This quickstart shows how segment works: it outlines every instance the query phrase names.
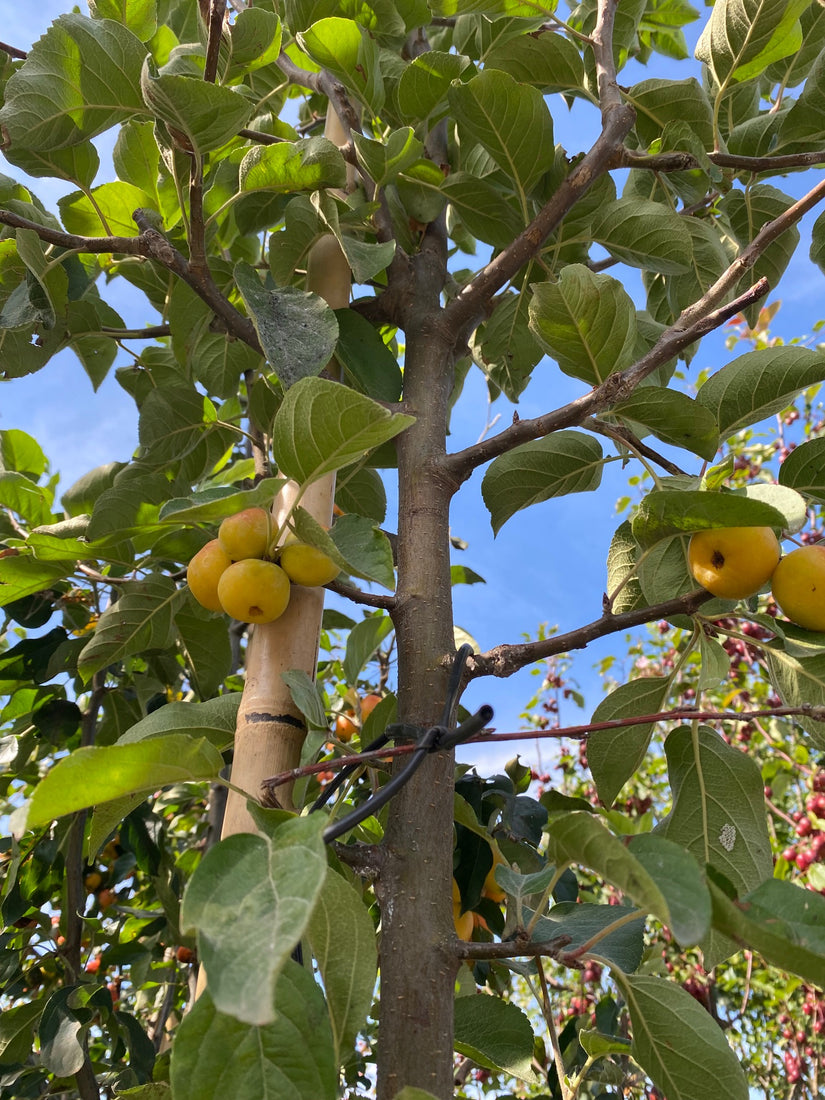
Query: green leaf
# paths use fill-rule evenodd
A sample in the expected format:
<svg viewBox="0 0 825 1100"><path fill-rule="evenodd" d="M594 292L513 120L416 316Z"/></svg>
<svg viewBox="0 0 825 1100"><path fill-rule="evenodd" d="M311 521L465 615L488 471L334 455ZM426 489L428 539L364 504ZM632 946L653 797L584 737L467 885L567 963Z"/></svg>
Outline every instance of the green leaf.
<svg viewBox="0 0 825 1100"><path fill-rule="evenodd" d="M539 31L495 42L485 55L485 68L502 70L521 83L536 86L544 95L559 92L584 92L584 70L581 54L572 42L553 30L543 28Z"/></svg>
<svg viewBox="0 0 825 1100"><path fill-rule="evenodd" d="M388 266L392 259L395 249L395 241L374 242L361 240L344 232L340 224L338 203L332 195L324 192L315 191L310 199L318 211L323 223L334 236L344 254L356 283L366 283L372 280Z"/></svg>
<svg viewBox="0 0 825 1100"><path fill-rule="evenodd" d="M381 642L393 629L393 622L385 612L377 611L354 626L348 634L345 657L343 665L346 683L355 684L361 672L379 646Z"/></svg>
<svg viewBox="0 0 825 1100"><path fill-rule="evenodd" d="M86 683L96 671L110 664L146 650L163 650L171 645L175 636L175 614L185 597L184 590L177 588L169 578L161 575L153 575L143 580L122 584L118 601L110 604L101 616L92 638L82 650L78 663L78 668Z"/></svg>
<svg viewBox="0 0 825 1100"><path fill-rule="evenodd" d="M606 730L593 730L588 739L588 762L600 798L606 806L611 806L624 784L639 768L645 756L655 723L646 723ZM665 677L640 677L618 687L599 703L591 718L591 722L608 721L641 715L658 713L666 702L670 688L670 680Z"/></svg>
<svg viewBox="0 0 825 1100"><path fill-rule="evenodd" d="M692 77L685 80L674 80L659 78L649 79L632 86L628 93L628 101L636 110L635 129L644 147L648 147L661 136L662 132L669 123L686 123L705 149L713 147L713 114L711 104L706 93L698 81Z"/></svg>
<svg viewBox="0 0 825 1100"><path fill-rule="evenodd" d="M631 1055L670 1100L692 1100L705 1095L724 1096L730 1100L748 1100L749 1092L745 1073L716 1021L689 993L676 983L646 975L629 977L614 970L613 975L624 997L630 1014L632 1035Z"/></svg>
<svg viewBox="0 0 825 1100"><path fill-rule="evenodd" d="M367 452L394 437L415 421L413 417L391 413L370 399L330 380L317 378L305 378L295 383L288 391L274 421L272 435L273 452L280 471L302 483L313 481L364 456Z"/></svg>
<svg viewBox="0 0 825 1100"><path fill-rule="evenodd" d="M732 189L719 204L720 211L727 216L741 250L746 248L765 224L779 217L795 202L794 198L767 184L756 184L744 190ZM766 277L773 293L799 245L800 234L796 226L791 226L774 241L763 252L746 274L742 282L742 290L750 286L759 278ZM760 305L756 304L750 308L758 313Z"/></svg>
<svg viewBox="0 0 825 1100"><path fill-rule="evenodd" d="M324 997L308 970L288 959L275 987L278 1014L274 1021L262 1026L251 1025L217 1010L211 995L211 986L193 1005L176 1030L171 1059L171 1082L175 1100L220 1100L228 1096L243 1098L277 1097L292 1100L335 1100L337 1093L337 1063Z"/></svg>
<svg viewBox="0 0 825 1100"><path fill-rule="evenodd" d="M628 366L633 361L636 338L636 314L633 302L620 283L608 275L594 273L581 264L570 264L563 269L558 281L532 284L533 298L529 308L530 328L564 373L593 385L599 384L614 372Z"/></svg>
<svg viewBox="0 0 825 1100"><path fill-rule="evenodd" d="M765 810L763 783L759 766L751 757L726 744L715 730L702 725L695 731L684 725L670 733L665 742L669 777L673 795L673 807L661 827L662 835L689 850L702 865L709 864L729 881L737 893L744 894L772 876L773 864ZM731 954L727 942L719 943L718 934L711 933L710 940L701 945L712 965Z"/></svg>
<svg viewBox="0 0 825 1100"><path fill-rule="evenodd" d="M27 553L13 556L0 557L0 606L4 607L16 600L48 588L50 584L74 572L76 564L74 560L42 562Z"/></svg>
<svg viewBox="0 0 825 1100"><path fill-rule="evenodd" d="M322 815L290 819L278 827L272 837L242 833L226 838L206 853L186 887L181 912L181 926L186 931L197 930L199 953L207 974L210 993L217 1007L247 1024L271 1025L282 1010L276 997L278 977L307 926L314 905L320 895L327 869L326 855L321 833L325 823Z"/></svg>
<svg viewBox="0 0 825 1100"><path fill-rule="evenodd" d="M0 430L0 471L15 471L26 474L36 480L47 470L48 461L41 447L33 437L18 429Z"/></svg>
<svg viewBox="0 0 825 1100"><path fill-rule="evenodd" d="M519 209L515 198L494 185L467 172L453 172L440 183L440 193L447 198L464 225L475 237L498 248L504 248L524 229L524 218ZM502 308L499 301L493 320ZM504 301L513 296L508 294Z"/></svg>
<svg viewBox="0 0 825 1100"><path fill-rule="evenodd" d="M720 931L746 948L753 948L770 964L784 971L797 974L807 982L822 987L825 983L825 900L816 892L804 889L788 881L770 879L738 901L728 898L714 883L710 883L714 924Z"/></svg>
<svg viewBox="0 0 825 1100"><path fill-rule="evenodd" d="M482 484L482 496L491 516L492 529L496 535L505 522L519 510L554 497L572 493L593 491L600 483L604 459L600 444L592 437L576 431L560 431L550 435L521 445L495 459L486 471Z"/></svg>
<svg viewBox="0 0 825 1100"><path fill-rule="evenodd" d="M248 97L243 88L237 93L230 88L193 77L164 74L159 74L151 58L147 57L142 68L140 80L142 94L146 105L156 117L165 123L177 145L185 151L192 151L199 156L225 145L249 122L255 107L254 100Z"/></svg>
<svg viewBox="0 0 825 1100"><path fill-rule="evenodd" d="M379 61L378 46L366 30L352 20L336 17L329 17L318 20L308 29L296 35L300 46L317 64L333 73L372 113L379 114L384 103L385 89Z"/></svg>
<svg viewBox="0 0 825 1100"><path fill-rule="evenodd" d="M343 470L336 479L335 504L344 512L365 516L380 524L385 520L387 508L386 492L380 476L376 470L369 467L356 467Z"/></svg>
<svg viewBox="0 0 825 1100"><path fill-rule="evenodd" d="M445 17L460 15L484 15L492 17L507 16L514 18L540 18L556 9L556 0L547 0L543 3L536 0L430 0L430 7L434 15Z"/></svg>
<svg viewBox="0 0 825 1100"><path fill-rule="evenodd" d="M679 944L684 947L696 944L708 933L711 917L711 901L703 870L692 855L678 845L655 833L642 833L631 838L629 846L631 852L653 879L665 898L669 914L668 926Z"/></svg>
<svg viewBox="0 0 825 1100"><path fill-rule="evenodd" d="M0 473L0 504L15 513L32 526L51 523L52 492L45 487L38 485L22 473L11 471Z"/></svg>
<svg viewBox="0 0 825 1100"><path fill-rule="evenodd" d="M818 502L825 503L825 437L803 442L790 453L780 466L778 476L779 484L792 489Z"/></svg>
<svg viewBox="0 0 825 1100"><path fill-rule="evenodd" d="M251 507L269 507L277 494L285 484L285 479L273 478L264 478L251 489L239 490L232 486L217 486L197 492L186 498L174 498L165 503L159 514L159 522L177 526L181 524L206 524L217 525L224 518Z"/></svg>
<svg viewBox="0 0 825 1100"><path fill-rule="evenodd" d="M685 271L690 267L692 242L684 217L663 208L663 204L631 198L620 198L600 210L592 225L592 239L602 245L613 257L633 267L669 274Z"/></svg>
<svg viewBox="0 0 825 1100"><path fill-rule="evenodd" d="M233 670L233 661L229 636L225 619L206 614L191 600L189 606L176 611L175 622L179 635L179 640L184 656L188 678L201 699L207 699L217 691Z"/></svg>
<svg viewBox="0 0 825 1100"><path fill-rule="evenodd" d="M392 547L388 538L375 524L372 519L355 514L349 514L338 518L330 532L332 543L345 564L344 568L352 575L376 582L391 590L395 588L395 577Z"/></svg>
<svg viewBox="0 0 825 1100"><path fill-rule="evenodd" d="M630 396L611 407L610 414L632 422L631 427L638 423L663 441L690 451L709 461L714 458L719 445L719 429L713 414L686 394L675 390L654 386L641 386L636 388Z"/></svg>
<svg viewBox="0 0 825 1100"><path fill-rule="evenodd" d="M241 692L232 692L201 703L183 702L172 702L152 712L130 727L119 739L118 744L132 743L177 732L186 732L190 738L202 738L210 742L221 752L232 745L234 735Z"/></svg>
<svg viewBox="0 0 825 1100"><path fill-rule="evenodd" d="M710 377L698 390L697 401L711 411L717 419L723 439L786 408L800 391L825 379L825 354L800 347L785 346L754 351L738 357Z"/></svg>
<svg viewBox="0 0 825 1100"><path fill-rule="evenodd" d="M630 910L625 906L599 905L580 901L559 903L553 906L548 914L538 920L533 930L533 938L538 941L550 941L558 937L570 937L565 950L576 950L597 937L592 946L593 952L626 973L635 971L641 963L644 952L645 917L641 913L636 920L628 920Z"/></svg>
<svg viewBox="0 0 825 1100"><path fill-rule="evenodd" d="M719 642L702 631L699 637L699 646L701 665L698 682L696 688L697 692L712 689L727 680L730 674L731 666L730 657Z"/></svg>
<svg viewBox="0 0 825 1100"><path fill-rule="evenodd" d="M308 926L308 935L312 952L318 962L329 1011L338 1061L347 1057L359 1031L363 1026L373 1000L378 962L375 930L372 919L359 891L338 874L328 873Z"/></svg>
<svg viewBox="0 0 825 1100"><path fill-rule="evenodd" d="M3 1065L24 1064L32 1051L33 1041L36 1024L45 1008L42 1000L32 1000L15 1006L6 1007L0 1017L0 1061Z"/></svg>
<svg viewBox="0 0 825 1100"><path fill-rule="evenodd" d="M142 43L129 29L111 20L96 21L74 13L59 16L31 49L24 64L10 77L5 90L5 102L0 114L0 125L6 129L11 148L19 147L29 150L51 150L82 143L121 122L147 113L140 94L140 76L146 50Z"/></svg>
<svg viewBox="0 0 825 1100"><path fill-rule="evenodd" d="M555 155L552 118L540 92L535 88L517 83L509 74L493 69L486 69L465 84L453 83L448 91L448 98L456 121L473 139L481 144L518 188L523 198L530 192L541 176L553 166Z"/></svg>
<svg viewBox="0 0 825 1100"><path fill-rule="evenodd" d="M398 401L401 397L403 378L398 362L373 325L359 314L350 309L335 310L339 332L335 355L343 369L346 380L362 393L377 400L392 402Z"/></svg>
<svg viewBox="0 0 825 1100"><path fill-rule="evenodd" d="M529 1019L514 1003L479 994L456 999L455 1005L455 1027L454 1048L463 1055L472 1058L475 1063L492 1071L503 1072L531 1083L535 1081L535 1074L531 1066L534 1041Z"/></svg>
<svg viewBox="0 0 825 1100"><path fill-rule="evenodd" d="M77 190L57 200L62 220L68 232L83 236L98 236L111 235L131 237L137 236L139 231L133 217L135 211L150 205L152 200L146 193L129 183L119 181L104 184L87 194Z"/></svg>
<svg viewBox="0 0 825 1100"><path fill-rule="evenodd" d="M805 526L808 520L807 511L807 505L804 497L789 487L768 483L757 482L745 487L745 494L748 498L766 503L781 513L784 518L783 531L790 535L797 533Z"/></svg>
<svg viewBox="0 0 825 1100"><path fill-rule="evenodd" d="M644 599L636 572L636 565L639 548L632 534L630 521L626 520L615 530L608 553L607 568L606 592L612 601L612 610L616 615L644 605Z"/></svg>
<svg viewBox="0 0 825 1100"><path fill-rule="evenodd" d="M702 898L701 875L695 861L686 856L680 859L676 851L677 845L655 852L650 846L645 850L644 863L617 837L610 833L595 815L584 812L572 812L552 818L546 827L548 838L548 857L556 864L574 862L590 869L621 889L628 898L671 928L679 941L685 944L697 942L696 932L708 927L709 901L705 893L704 915L701 906ZM677 859L680 870L689 876L686 881L694 889L699 889L699 912L693 916L689 911L690 905L685 894L663 869L662 861L672 857ZM653 868L656 878L647 869L648 864ZM668 897L674 902L672 911L669 905Z"/></svg>
<svg viewBox="0 0 825 1100"><path fill-rule="evenodd" d="M263 349L272 368L285 389L292 386L301 379L316 375L328 364L338 337L338 326L334 313L321 296L292 287L280 287L272 291L262 283L256 270L243 261L235 265L234 274L238 288L251 315Z"/></svg>
<svg viewBox="0 0 825 1100"><path fill-rule="evenodd" d="M111 19L123 24L141 41L148 41L157 31L157 0L89 0L90 15L96 19Z"/></svg>
<svg viewBox="0 0 825 1100"><path fill-rule="evenodd" d="M324 730L328 729L329 723L324 706L324 702L319 687L304 670L299 669L281 671L281 678L289 689L293 701L306 720L309 727Z"/></svg>
<svg viewBox="0 0 825 1100"><path fill-rule="evenodd" d="M674 535L707 529L740 526L767 526L782 530L786 522L784 514L767 503L732 493L670 490L652 490L641 501L632 519L632 534L643 548L651 547L657 542Z"/></svg>
<svg viewBox="0 0 825 1100"><path fill-rule="evenodd" d="M415 137L412 127L404 127L390 133L386 142L372 140L364 135L353 131L353 141L357 158L377 187L383 187L394 180L397 175L417 162L424 152L424 144Z"/></svg>
<svg viewBox="0 0 825 1100"><path fill-rule="evenodd" d="M781 648L780 643L776 642L767 647L765 651L770 679L783 704L787 706L825 706L825 655L802 657ZM794 721L810 734L815 746L825 750L825 722L818 721L804 714L795 717Z"/></svg>
<svg viewBox="0 0 825 1100"><path fill-rule="evenodd" d="M275 63L281 51L282 39L282 29L280 20L274 12L257 7L242 9L237 13L230 28L230 61L225 78L226 83L237 77Z"/></svg>
<svg viewBox="0 0 825 1100"><path fill-rule="evenodd" d="M470 59L459 54L430 50L416 57L406 67L399 82L397 92L399 107L404 116L414 119L426 119L438 109L436 118L447 111L447 94L452 82L460 77L461 73L471 65Z"/></svg>
<svg viewBox="0 0 825 1100"><path fill-rule="evenodd" d="M83 1043L84 1029L69 1003L69 999L74 991L70 987L58 990L50 996L42 1012L38 1030L38 1035L40 1046L40 1059L48 1071L60 1077L69 1077L79 1072L86 1057Z"/></svg>
<svg viewBox="0 0 825 1100"><path fill-rule="evenodd" d="M314 137L291 143L281 143L273 145L256 145L244 156L239 168L239 186L243 192L266 191L278 194L328 187L344 187L346 183L346 164L337 146L326 138Z"/></svg>
<svg viewBox="0 0 825 1100"><path fill-rule="evenodd" d="M166 736L146 739L134 744L81 747L57 762L37 786L30 800L21 810L15 824L19 832L46 824L55 819L102 802L175 784L215 778L223 766L222 756L207 740L183 734L170 734Z"/></svg>
<svg viewBox="0 0 825 1100"><path fill-rule="evenodd" d="M731 81L744 81L760 76L767 66L796 52L802 44L802 32L798 17L809 5L809 0L720 0L715 6L696 47L695 56L709 66L719 85Z"/></svg>

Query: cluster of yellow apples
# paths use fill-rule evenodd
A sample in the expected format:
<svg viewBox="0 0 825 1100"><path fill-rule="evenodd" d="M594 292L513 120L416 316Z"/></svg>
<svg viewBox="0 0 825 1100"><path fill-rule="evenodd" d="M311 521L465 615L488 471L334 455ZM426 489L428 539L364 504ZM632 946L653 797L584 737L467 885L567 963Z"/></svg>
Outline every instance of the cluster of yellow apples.
<svg viewBox="0 0 825 1100"><path fill-rule="evenodd" d="M779 541L770 527L731 527L705 530L692 535L689 546L689 564L694 579L705 589L722 598L740 599L752 596L770 581L774 599L787 618L805 629L825 632L825 545L817 544L803 546L782 557Z"/></svg>
<svg viewBox="0 0 825 1100"><path fill-rule="evenodd" d="M207 543L190 561L187 573L188 584L195 599L208 610L226 613L239 621L257 624L273 622L283 614L289 603L292 584L315 587L327 584L339 576L339 567L322 551L288 534L282 545L276 545L271 515L265 508L251 507L224 519L219 528L218 537Z"/></svg>

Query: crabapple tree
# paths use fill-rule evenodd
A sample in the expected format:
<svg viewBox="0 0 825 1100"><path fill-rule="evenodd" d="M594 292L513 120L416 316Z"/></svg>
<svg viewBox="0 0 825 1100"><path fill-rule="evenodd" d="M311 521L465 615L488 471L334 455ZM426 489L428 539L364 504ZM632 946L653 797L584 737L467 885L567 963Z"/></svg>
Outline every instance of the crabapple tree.
<svg viewBox="0 0 825 1100"><path fill-rule="evenodd" d="M0 430L0 577L4 814L0 1097L248 1098L442 1100L481 1088L527 1097L746 1097L758 1030L743 1034L716 994L751 1005L765 966L786 977L788 1047L765 1045L793 1089L812 1083L825 967L825 904L815 872L821 823L817 756L825 747L825 635L776 614L769 587L724 599L698 587L688 565L689 536L712 528L771 529L779 540L818 541L825 453L810 394L825 378L825 354L810 342L770 339L759 313L790 263L802 265L800 223L811 215L810 278L825 264L825 185L812 170L825 163L825 10L817 0L719 0L702 14L685 0L368 0L344 7L329 0L89 0L88 13L66 9L35 43L1 44L0 380L11 389L29 374L59 386L59 353L71 351L96 389L111 374L136 406L138 447L59 490L50 447L13 425ZM480 652L453 623L453 584L481 581L471 567L451 561L450 507L458 494L477 501L496 533L524 509L553 518L554 498L585 492L606 523L615 511L601 474L620 461L641 489L610 543L604 586L581 594L579 622ZM491 723L489 706L469 715L459 702L467 683L486 676L493 706L497 678L659 622L662 660L633 666L581 727L592 792L537 788L517 758L493 777L455 765L454 749ZM516 404L525 392L540 411L456 447L449 426L470 373L483 373L490 399ZM732 321L751 346L706 371L695 366L700 341ZM585 152L556 143L554 132L571 105L594 136ZM778 413L790 433L767 455L759 426ZM750 697L731 694L731 657L745 662ZM65 190L53 209L37 195L42 180Z"/></svg>

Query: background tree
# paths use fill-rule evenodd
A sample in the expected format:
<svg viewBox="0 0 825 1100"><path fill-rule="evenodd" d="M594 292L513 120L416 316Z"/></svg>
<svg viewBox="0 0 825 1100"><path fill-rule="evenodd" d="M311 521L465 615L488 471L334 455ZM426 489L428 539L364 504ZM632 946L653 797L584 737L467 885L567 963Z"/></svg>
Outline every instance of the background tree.
<svg viewBox="0 0 825 1100"><path fill-rule="evenodd" d="M820 351L765 342L684 390L678 360L689 366L699 340L736 316L756 323L759 303L793 258L800 220L825 194L820 182L796 199L765 180L822 163L824 14L819 3L718 0L695 48L702 69L620 87L618 71L631 62L688 60L682 27L698 15L688 4L600 0L564 12L518 0L420 3L241 5L95 0L88 15L63 14L30 50L6 47L1 128L11 169L73 184L55 216L13 175L0 180L2 373L12 384L69 346L98 385L123 347L134 349L115 375L139 408L139 448L130 462L97 467L57 499L48 457L29 434L2 431L0 594L10 640L2 655L8 812L13 812L3 897L6 1009L0 1022L5 1095L245 1096L331 1097L368 1088L374 1059L379 1100L442 1100L455 1092L455 1051L529 1095L613 1095L655 1087L669 1098L748 1094L747 1076L713 1014L681 985L693 947L717 976L742 947L815 988L825 977L824 902L774 867L760 766L696 715L718 715L730 655L718 638L759 648L769 718L796 720L813 749L822 748L822 636L771 616L765 603L712 599L692 581L685 556L690 531L736 525L801 534L824 491L822 447L812 435L756 486L737 476L758 462L758 439L715 462L719 450L825 378ZM450 587L473 573L450 565L450 503L484 465L481 494L496 532L519 510L568 493L597 491L605 464L621 460L648 474L649 487L611 545L605 597L574 631L457 655ZM518 765L487 779L455 767L452 747L490 719L457 710L462 686L577 650L592 640L663 620L679 631L657 675L629 677L596 708L586 752L600 806L558 791L530 796L531 771ZM346 602L320 618L319 592L294 585L286 616L252 630L195 604L184 569L228 517L255 505L270 509L277 544L289 531L335 560L346 579L329 584ZM491 391L516 402L539 363L583 383L575 399L450 452L449 415L469 369L483 369ZM664 732L671 810L657 822L608 809L643 768L654 729ZM561 1030L552 966L606 983L596 1027ZM554 144L549 92L586 102L602 124L592 147L579 157ZM670 978L654 972L644 951L646 922L682 949ZM102 293L122 282L146 296L127 320ZM112 181L99 184L97 138L116 128ZM545 1021L535 1032L508 975L524 977ZM641 274L642 311L608 267ZM397 491L397 531L386 532L386 484ZM354 728L362 754L340 772ZM812 257L821 260L823 225L815 222Z"/></svg>

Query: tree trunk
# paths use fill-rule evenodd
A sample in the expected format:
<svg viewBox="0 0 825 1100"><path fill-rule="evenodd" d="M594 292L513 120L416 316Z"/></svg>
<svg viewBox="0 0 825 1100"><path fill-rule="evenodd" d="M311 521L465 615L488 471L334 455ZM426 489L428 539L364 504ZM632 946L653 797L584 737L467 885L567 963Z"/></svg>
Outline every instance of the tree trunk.
<svg viewBox="0 0 825 1100"><path fill-rule="evenodd" d="M442 1100L453 1097L453 994L457 962L453 953L452 892L454 753L441 751L430 756L390 804L385 842L387 858L379 886L382 909L381 959L381 1017L378 1054L378 1100L390 1100L406 1085L423 1089ZM399 519L398 604L395 616L399 663L399 712L402 721L426 728L440 721L448 679L443 659L454 650L448 533L450 492L436 464L444 452L448 404L453 374L452 348L426 319L436 317L443 268L435 269L434 257L419 256L416 293L421 305L420 315L406 326L408 339L405 369L405 410L418 419L399 439Z"/></svg>

